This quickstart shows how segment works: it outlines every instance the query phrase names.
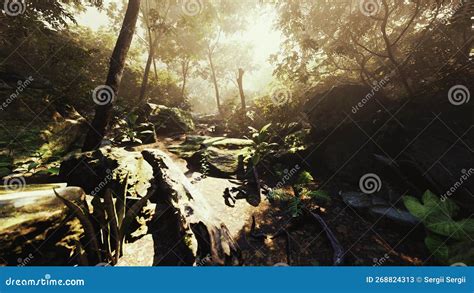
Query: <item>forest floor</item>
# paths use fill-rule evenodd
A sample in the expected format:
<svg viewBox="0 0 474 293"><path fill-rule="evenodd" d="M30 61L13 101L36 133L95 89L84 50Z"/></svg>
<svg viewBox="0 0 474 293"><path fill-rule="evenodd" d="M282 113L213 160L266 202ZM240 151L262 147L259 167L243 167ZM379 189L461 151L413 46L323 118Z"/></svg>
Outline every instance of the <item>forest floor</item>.
<svg viewBox="0 0 474 293"><path fill-rule="evenodd" d="M293 266L332 265L334 252L325 231L315 219L306 214L294 219L288 211L287 203L270 200L263 195L257 204L244 198L236 200L233 206L223 197L227 188L239 187L239 181L233 179L204 176L184 160L168 150L169 147L183 142L186 136L177 136L173 137L159 137L156 144L140 146L135 149L140 150L152 147L165 151L186 175L196 188L207 200L214 213L228 228L232 236L236 239L242 251L243 263L248 266L272 266L278 264L288 264ZM430 259L423 244L424 232L417 233L410 227L401 227L382 218L375 219L356 211L345 203L337 194L338 190L335 188L330 192L332 199L325 204L316 203L309 198L303 203L308 209L319 214L335 234L344 252L344 265L430 265ZM252 232L253 221L256 228Z"/></svg>

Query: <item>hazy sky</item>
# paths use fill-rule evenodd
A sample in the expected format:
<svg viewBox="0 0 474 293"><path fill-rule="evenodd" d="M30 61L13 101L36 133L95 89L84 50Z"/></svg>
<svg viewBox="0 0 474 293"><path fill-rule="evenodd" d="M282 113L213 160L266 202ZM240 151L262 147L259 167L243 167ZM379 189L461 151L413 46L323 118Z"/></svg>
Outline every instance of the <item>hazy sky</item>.
<svg viewBox="0 0 474 293"><path fill-rule="evenodd" d="M259 17L255 17L249 25L247 30L240 34L245 42L252 44L254 50L253 53L257 69L253 72L246 75L245 86L247 90L258 91L266 88L272 79L272 66L267 62L270 55L278 51L281 43L281 33L273 28L276 15L274 10L268 9L260 13ZM94 30L98 29L102 26L108 25L108 19L106 13L93 8L88 8L86 12L80 15L77 19L79 24L90 27ZM103 4L107 5L112 1L110 0L105 0Z"/></svg>

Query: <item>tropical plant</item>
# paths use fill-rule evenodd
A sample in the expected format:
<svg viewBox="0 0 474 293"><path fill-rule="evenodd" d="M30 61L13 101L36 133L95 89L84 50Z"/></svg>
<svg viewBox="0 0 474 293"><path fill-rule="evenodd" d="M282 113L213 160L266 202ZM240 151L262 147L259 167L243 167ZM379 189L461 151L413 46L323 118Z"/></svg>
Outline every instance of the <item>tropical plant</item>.
<svg viewBox="0 0 474 293"><path fill-rule="evenodd" d="M75 249L81 254L77 256L79 260L83 259L87 259L86 265L90 263L108 263L115 265L122 254L123 243L130 226L136 216L140 212L154 192L152 187L144 198L143 197L135 203L127 210L126 205L127 182L125 182L123 194L114 200L111 189L107 188L102 199L97 196L93 199L94 210L92 213L86 204L82 206L61 196L54 190L55 195L64 203L79 220L84 230L85 240L89 247L83 250L82 246Z"/></svg>
<svg viewBox="0 0 474 293"><path fill-rule="evenodd" d="M424 193L420 202L417 198L410 196L404 196L403 200L406 207L409 211L412 214L422 222L427 230L427 236L425 239L425 243L430 252L442 263L449 264L460 262L474 264L474 242L471 235L474 235L474 219L464 219L454 220L459 214L460 210L459 206L452 200L448 198L441 199L429 190Z"/></svg>

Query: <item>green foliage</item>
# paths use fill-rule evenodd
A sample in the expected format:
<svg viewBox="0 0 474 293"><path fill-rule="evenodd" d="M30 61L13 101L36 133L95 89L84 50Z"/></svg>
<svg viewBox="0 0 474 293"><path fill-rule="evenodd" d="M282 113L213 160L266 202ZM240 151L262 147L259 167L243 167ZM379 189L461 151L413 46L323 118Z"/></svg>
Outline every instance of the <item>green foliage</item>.
<svg viewBox="0 0 474 293"><path fill-rule="evenodd" d="M127 209L126 204L127 179L124 184L124 193L115 200L113 199L111 189L105 190L103 202L97 196L95 197L94 214L86 209L87 205L81 206L61 196L54 190L55 195L63 202L80 221L85 231L86 242L91 248L91 252L96 256L89 255L90 260L101 262L105 261L116 264L122 252L123 242L129 230L130 225L137 215L138 215L154 192L153 188L150 189L146 196L142 198ZM128 173L126 177L128 180Z"/></svg>
<svg viewBox="0 0 474 293"><path fill-rule="evenodd" d="M309 196L311 198L318 199L326 202L330 202L331 200L331 196L330 198L329 193L323 190L310 190L312 191L308 191L305 195Z"/></svg>
<svg viewBox="0 0 474 293"><path fill-rule="evenodd" d="M269 142L271 138L270 127L273 125L270 123L262 127L260 130L250 127L249 128L251 132L251 138L253 142L253 148L252 152L248 155L246 159L251 161L254 166L258 165L261 161L266 159L268 155L274 153L278 145L274 143Z"/></svg>
<svg viewBox="0 0 474 293"><path fill-rule="evenodd" d="M460 208L451 199L447 198L441 199L428 190L423 194L421 202L416 198L409 196L404 196L403 199L405 205L409 212L419 219L425 226L429 233L425 241L425 243L429 250L441 261L449 263L460 259L460 253L469 258L460 261L474 261L474 255L473 242L470 236L474 234L474 219L467 219L455 220Z"/></svg>
<svg viewBox="0 0 474 293"><path fill-rule="evenodd" d="M289 202L289 204L288 209L292 217L296 217L300 216L303 212L302 203L300 198L296 197L292 197Z"/></svg>

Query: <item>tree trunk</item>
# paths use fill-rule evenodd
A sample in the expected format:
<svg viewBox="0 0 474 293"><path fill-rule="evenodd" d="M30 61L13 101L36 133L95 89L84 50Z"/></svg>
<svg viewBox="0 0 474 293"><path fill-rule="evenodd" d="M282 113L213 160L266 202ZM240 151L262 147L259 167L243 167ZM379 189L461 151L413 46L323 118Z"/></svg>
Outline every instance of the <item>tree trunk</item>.
<svg viewBox="0 0 474 293"><path fill-rule="evenodd" d="M140 102L144 100L146 93L146 92L148 85L149 75L151 67L154 61L155 48L157 41L157 39L150 44L151 45L147 61L145 68L144 74L140 91L139 100ZM155 69L155 74L157 74L156 70Z"/></svg>
<svg viewBox="0 0 474 293"><path fill-rule="evenodd" d="M239 89L240 97L241 99L242 111L244 114L245 117L246 113L246 101L243 88L243 80L244 70L241 68L239 68L238 71L238 76L237 81Z"/></svg>
<svg viewBox="0 0 474 293"><path fill-rule="evenodd" d="M215 69L212 58L212 55L209 51L208 55L210 67L211 68L212 78L215 90L216 99L217 107L220 115L222 112L220 101L220 97L218 85L216 75Z"/></svg>
<svg viewBox="0 0 474 293"><path fill-rule="evenodd" d="M129 0L129 1L123 24L113 52L111 57L109 70L106 82L106 85L112 88L116 98L117 96L125 65L125 61L130 48L139 14L140 6L140 0ZM91 127L88 132L83 147L83 151L88 151L99 148L109 123L111 117L113 105L112 99L110 102L104 105L97 105L94 118L92 122Z"/></svg>
<svg viewBox="0 0 474 293"><path fill-rule="evenodd" d="M185 90L187 79L188 72L189 68L189 65L190 61L188 60L184 60L182 63L182 67L183 83L181 89L181 96L184 103L185 97Z"/></svg>

